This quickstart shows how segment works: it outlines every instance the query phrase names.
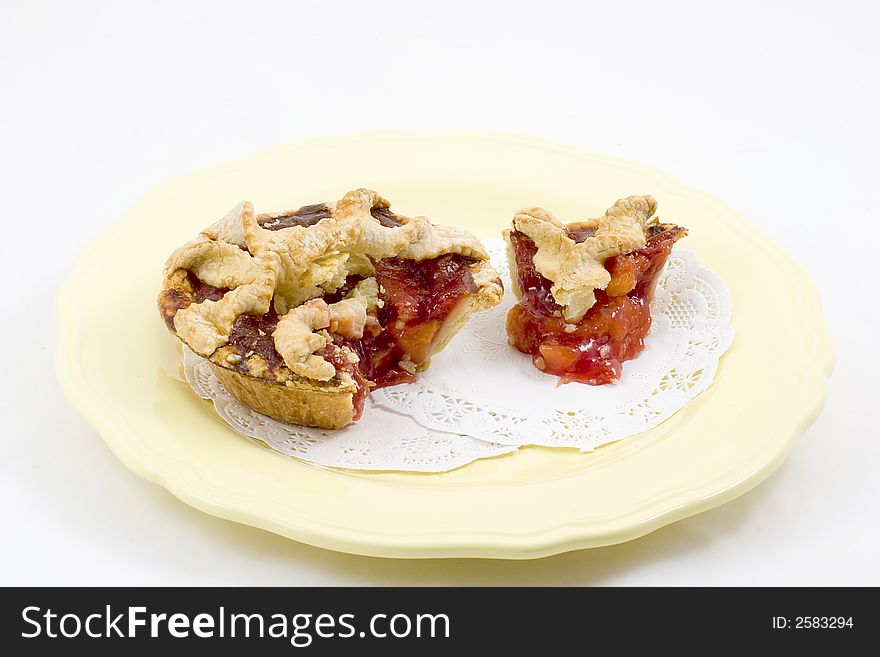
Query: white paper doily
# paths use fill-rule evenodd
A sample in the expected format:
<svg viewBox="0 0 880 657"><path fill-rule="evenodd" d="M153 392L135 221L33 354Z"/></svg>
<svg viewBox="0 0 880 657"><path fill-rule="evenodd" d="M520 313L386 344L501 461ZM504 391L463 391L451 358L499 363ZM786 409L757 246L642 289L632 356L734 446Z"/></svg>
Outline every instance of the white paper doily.
<svg viewBox="0 0 880 657"><path fill-rule="evenodd" d="M508 346L505 327L507 311L516 301L509 291L499 306L473 318L415 383L376 390L371 396L377 404L412 417L418 424L435 430L459 433L502 444L575 447L585 451L650 429L668 418L713 383L719 359L732 342L730 293L718 275L699 265L693 252L675 249L661 273L652 307L653 323L642 355L624 363L621 380L613 385L592 386L576 383L558 385L558 378L536 370L530 357ZM502 276L507 291L511 289L508 267L502 241L488 243L493 263Z"/></svg>
<svg viewBox="0 0 880 657"><path fill-rule="evenodd" d="M241 403L223 388L206 361L184 346L184 371L187 382L200 397L211 400L218 415L238 434L249 438L281 454L318 465L359 470L384 471L445 472L476 460L516 451L517 447L490 443L468 437L424 428L408 417L386 410L368 402L361 421L341 430L325 430L286 424L260 414Z"/></svg>

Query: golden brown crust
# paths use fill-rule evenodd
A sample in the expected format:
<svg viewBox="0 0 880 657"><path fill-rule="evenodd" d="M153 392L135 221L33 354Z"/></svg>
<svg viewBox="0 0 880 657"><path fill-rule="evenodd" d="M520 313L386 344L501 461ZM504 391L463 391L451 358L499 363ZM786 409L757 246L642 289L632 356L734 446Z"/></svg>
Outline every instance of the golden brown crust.
<svg viewBox="0 0 880 657"><path fill-rule="evenodd" d="M221 366L209 360L212 369L225 389L244 404L260 413L287 423L331 429L343 428L353 421L355 411L352 400L354 391L351 386L319 386L306 380L290 381L286 384L255 378Z"/></svg>

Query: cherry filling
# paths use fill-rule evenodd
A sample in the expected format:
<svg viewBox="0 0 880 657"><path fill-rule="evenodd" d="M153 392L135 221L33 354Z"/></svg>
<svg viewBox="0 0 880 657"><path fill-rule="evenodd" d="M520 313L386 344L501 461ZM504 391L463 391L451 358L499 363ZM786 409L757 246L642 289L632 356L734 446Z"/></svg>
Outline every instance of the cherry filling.
<svg viewBox="0 0 880 657"><path fill-rule="evenodd" d="M519 303L510 310L507 320L507 331L513 345L521 352L531 354L536 366L543 371L560 376L562 383L576 381L593 385L599 385L617 381L621 374L623 362L639 355L644 347L644 339L651 326L650 304L658 277L675 242L686 233L684 229L659 230L650 236L645 247L635 252L608 258L604 265L611 275L611 281L605 290L595 290L596 302L576 325L566 322L550 291L552 283L535 270L533 259L538 247L526 234L514 231L511 235L518 281L523 294ZM579 242L591 235L590 228L570 229L570 237Z"/></svg>
<svg viewBox="0 0 880 657"><path fill-rule="evenodd" d="M236 353L243 358L236 365L236 369L247 372L248 368L246 359L255 354L261 356L265 361L269 371L273 371L284 364L283 359L275 347L273 335L279 318L273 308L268 313L261 315L241 315L235 321L228 343L234 347Z"/></svg>
<svg viewBox="0 0 880 657"><path fill-rule="evenodd" d="M356 340L347 340L338 336L333 339L337 345L350 347L358 356L360 362L353 364L328 358L340 371L357 371L358 376L352 375L359 387L354 400L360 400L360 407L356 406L357 417L370 389L415 381L415 368L430 358L430 350L440 329L462 299L477 290L469 266L474 261L459 255L446 255L430 260L416 261L393 258L374 261L375 276L380 287L380 298L382 305L377 314L377 323L366 327L363 338Z"/></svg>
<svg viewBox="0 0 880 657"><path fill-rule="evenodd" d="M462 298L476 291L476 286L471 275L469 267L473 261L459 255L445 255L434 259L419 261L390 258L374 262L376 280L380 284L381 297L385 303L378 313L379 322L413 363L422 363L430 356L429 351L440 328Z"/></svg>
<svg viewBox="0 0 880 657"><path fill-rule="evenodd" d="M403 224L398 215L393 212L388 208L382 207L373 207L371 210L371 215L376 219L377 219L382 226L391 228L399 226Z"/></svg>
<svg viewBox="0 0 880 657"><path fill-rule="evenodd" d="M357 386L352 400L355 408L354 420L359 418L370 389L415 381L415 368L430 358L430 349L443 324L462 299L477 290L470 271L471 259L458 255L446 255L430 260L416 261L393 258L373 261L375 276L380 288L379 297L382 303L374 322L368 322L362 338L353 340L333 334L333 343L316 353L333 364L337 371L349 373ZM272 334L279 319L273 310L265 315L243 315L236 320L228 341L242 358L234 368L248 373L247 358L255 353L262 356L271 371L283 365L283 360L276 350ZM324 296L326 303L333 303L345 297L362 278L350 275L341 289ZM341 347L349 347L360 360L353 364Z"/></svg>
<svg viewBox="0 0 880 657"><path fill-rule="evenodd" d="M275 231L294 226L302 226L306 227L311 226L317 223L322 219L327 218L331 216L330 208L325 204L315 204L301 207L297 210L285 214L277 215L262 216L257 220L261 227L267 230Z"/></svg>

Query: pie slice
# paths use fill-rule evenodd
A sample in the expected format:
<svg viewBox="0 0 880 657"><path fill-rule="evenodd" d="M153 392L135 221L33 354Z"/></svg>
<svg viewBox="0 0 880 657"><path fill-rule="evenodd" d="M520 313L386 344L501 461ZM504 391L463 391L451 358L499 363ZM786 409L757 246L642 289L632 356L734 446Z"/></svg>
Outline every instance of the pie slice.
<svg viewBox="0 0 880 657"><path fill-rule="evenodd" d="M406 218L391 211L389 203L374 191L359 189L348 193L338 203L311 205L287 212L255 215L251 204L245 201L170 256L157 306L170 332L208 361L224 387L245 405L281 421L324 428L339 428L359 419L370 389L411 381L466 323L470 314L499 304L504 290L481 242L465 230L434 225L425 217Z"/></svg>
<svg viewBox="0 0 880 657"><path fill-rule="evenodd" d="M618 201L599 219L563 224L541 207L521 210L513 219L513 228L504 232L514 289L519 301L508 313L507 330L510 341L519 351L531 355L535 366L546 373L559 376L562 383L574 381L595 385L617 382L621 374L623 362L641 354L652 321L650 305L658 277L675 242L687 234L687 230L672 224L661 223L654 215L657 203L652 196L632 196Z"/></svg>

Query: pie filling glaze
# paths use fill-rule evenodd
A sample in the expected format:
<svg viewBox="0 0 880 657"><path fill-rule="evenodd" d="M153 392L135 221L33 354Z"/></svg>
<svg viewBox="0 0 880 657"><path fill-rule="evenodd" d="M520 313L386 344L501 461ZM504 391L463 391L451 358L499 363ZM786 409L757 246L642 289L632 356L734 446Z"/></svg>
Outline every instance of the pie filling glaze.
<svg viewBox="0 0 880 657"><path fill-rule="evenodd" d="M410 219L391 213L386 201L368 190L355 190L335 205L317 204L284 213L243 217L244 235L240 238L230 227L238 224L225 218L173 255L166 269L166 282L158 306L168 328L214 364L249 378L296 388L304 382L313 389L351 395L352 421L359 419L371 389L412 381L449 338L460 314L498 304L503 290L478 240L460 230L432 227L424 218ZM261 294L261 271L253 264L269 263L264 270L275 276L267 312L222 313L222 304L239 303L236 293L257 308L261 305L242 293L249 285ZM296 263L296 249L308 249L330 231L336 231L305 266L287 265L286 256ZM280 246L267 256L262 235L278 232ZM217 264L205 272L204 259L217 258L214 243L222 253ZM194 346L203 333L213 339L201 351ZM304 296L288 282L299 274ZM186 249L209 254L190 258ZM233 265L245 273L224 273ZM425 243L439 254L424 250ZM457 238L463 246L448 243ZM234 278L234 284L217 285Z"/></svg>
<svg viewBox="0 0 880 657"><path fill-rule="evenodd" d="M659 275L675 242L686 234L686 230L670 224L654 224L645 227L645 245L641 248L609 257L602 264L611 277L605 288L594 290L595 301L578 321L568 321L550 290L554 283L537 271L534 260L539 247L529 236L515 229L507 235L516 278L521 293L520 300L508 313L507 330L510 342L517 350L531 355L536 368L560 377L560 383L579 382L594 385L616 382L621 376L623 362L637 357L644 350L644 340L652 324L650 305ZM596 222L564 226L566 236L577 245L596 235Z"/></svg>

